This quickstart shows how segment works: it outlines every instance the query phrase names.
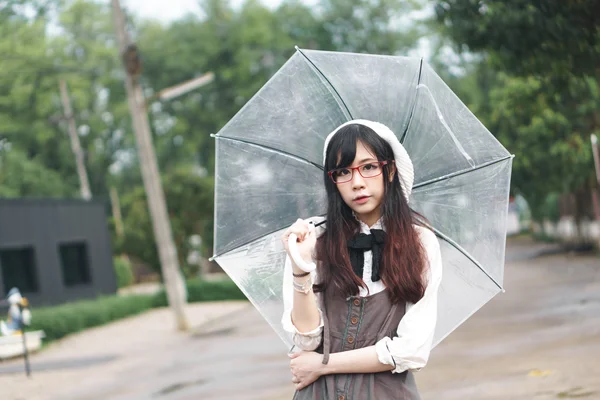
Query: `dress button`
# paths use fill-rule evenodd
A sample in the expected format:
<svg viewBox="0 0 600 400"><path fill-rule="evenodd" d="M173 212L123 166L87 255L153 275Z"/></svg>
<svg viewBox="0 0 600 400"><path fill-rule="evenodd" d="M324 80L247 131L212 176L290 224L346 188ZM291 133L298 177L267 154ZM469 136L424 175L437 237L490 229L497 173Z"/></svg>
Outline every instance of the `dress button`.
<svg viewBox="0 0 600 400"><path fill-rule="evenodd" d="M352 337L348 337L347 340L347 342L351 344L354 343L354 338Z"/></svg>
<svg viewBox="0 0 600 400"><path fill-rule="evenodd" d="M354 301L354 305L357 306L361 305L360 304L360 300L359 299L355 299Z"/></svg>
<svg viewBox="0 0 600 400"><path fill-rule="evenodd" d="M356 325L358 322L358 318L356 317L352 317L351 319L351 323L354 325Z"/></svg>

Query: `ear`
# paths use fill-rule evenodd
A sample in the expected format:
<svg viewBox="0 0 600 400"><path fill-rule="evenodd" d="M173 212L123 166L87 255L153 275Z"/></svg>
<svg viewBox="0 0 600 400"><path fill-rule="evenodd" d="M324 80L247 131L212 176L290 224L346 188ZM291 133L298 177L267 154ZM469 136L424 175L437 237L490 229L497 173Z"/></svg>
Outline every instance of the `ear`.
<svg viewBox="0 0 600 400"><path fill-rule="evenodd" d="M396 173L396 167L395 162L391 164L390 165L389 172L389 176L388 178L390 183L392 182Z"/></svg>

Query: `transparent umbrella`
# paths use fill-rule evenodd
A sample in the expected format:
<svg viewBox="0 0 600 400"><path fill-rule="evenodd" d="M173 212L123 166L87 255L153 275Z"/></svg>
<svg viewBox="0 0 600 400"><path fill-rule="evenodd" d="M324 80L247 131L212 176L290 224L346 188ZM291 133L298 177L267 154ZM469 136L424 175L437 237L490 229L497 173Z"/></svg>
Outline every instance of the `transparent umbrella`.
<svg viewBox="0 0 600 400"><path fill-rule="evenodd" d="M282 328L283 299L282 288L285 252L279 237L296 219L326 215L326 198L323 181L322 152L325 137L340 124L353 119L367 119L383 123L395 132L411 157L416 176L409 205L429 220L440 240L443 262L443 279L440 289L438 318L434 344L439 342L502 290L505 253L506 225L512 156L477 119L425 61L419 58L298 50L260 90L216 135L215 220L214 259L235 282L287 345L292 346L291 338Z"/></svg>

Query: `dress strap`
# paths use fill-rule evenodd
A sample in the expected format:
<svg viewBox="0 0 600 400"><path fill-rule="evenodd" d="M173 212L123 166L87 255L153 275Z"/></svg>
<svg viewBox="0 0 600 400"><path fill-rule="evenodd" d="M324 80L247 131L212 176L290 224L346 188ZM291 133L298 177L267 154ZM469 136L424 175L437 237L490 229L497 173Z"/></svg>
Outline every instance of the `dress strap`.
<svg viewBox="0 0 600 400"><path fill-rule="evenodd" d="M387 334L388 331L389 333L390 326L394 318L393 318L395 314L398 307L398 303L394 303L391 308L385 322L381 329L379 335L382 336L377 339L381 339L381 337L388 335Z"/></svg>
<svg viewBox="0 0 600 400"><path fill-rule="evenodd" d="M321 302L323 321L324 325L323 334L323 357L322 364L328 364L330 352L331 345L330 340L329 327L329 323L327 315L326 304L326 300Z"/></svg>

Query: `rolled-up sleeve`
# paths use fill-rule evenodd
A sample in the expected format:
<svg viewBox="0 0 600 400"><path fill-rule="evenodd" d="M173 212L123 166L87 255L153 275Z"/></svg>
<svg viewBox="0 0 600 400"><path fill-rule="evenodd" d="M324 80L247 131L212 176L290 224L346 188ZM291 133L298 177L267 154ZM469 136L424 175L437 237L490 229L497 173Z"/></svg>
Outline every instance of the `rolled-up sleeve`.
<svg viewBox="0 0 600 400"><path fill-rule="evenodd" d="M427 285L423 298L416 303L408 305L406 312L397 329L397 336L393 338L385 337L375 344L379 361L384 364L394 366L393 373L399 373L409 370L417 371L424 367L428 361L433 341L437 318L438 291L442 278L442 261L439 243L434 233L424 228L419 228L422 242L426 253L429 266L427 270Z"/></svg>
<svg viewBox="0 0 600 400"><path fill-rule="evenodd" d="M286 258L284 270L283 289L283 296L284 310L281 322L284 330L292 335L293 341L296 346L302 350L307 351L312 351L318 348L322 340L323 326L323 318L321 310L319 308L320 318L320 322L317 328L309 332L302 332L298 331L294 324L291 316L293 305L293 296L294 292L292 279L293 279L291 262L287 256ZM316 279L316 272L312 271L313 283Z"/></svg>

